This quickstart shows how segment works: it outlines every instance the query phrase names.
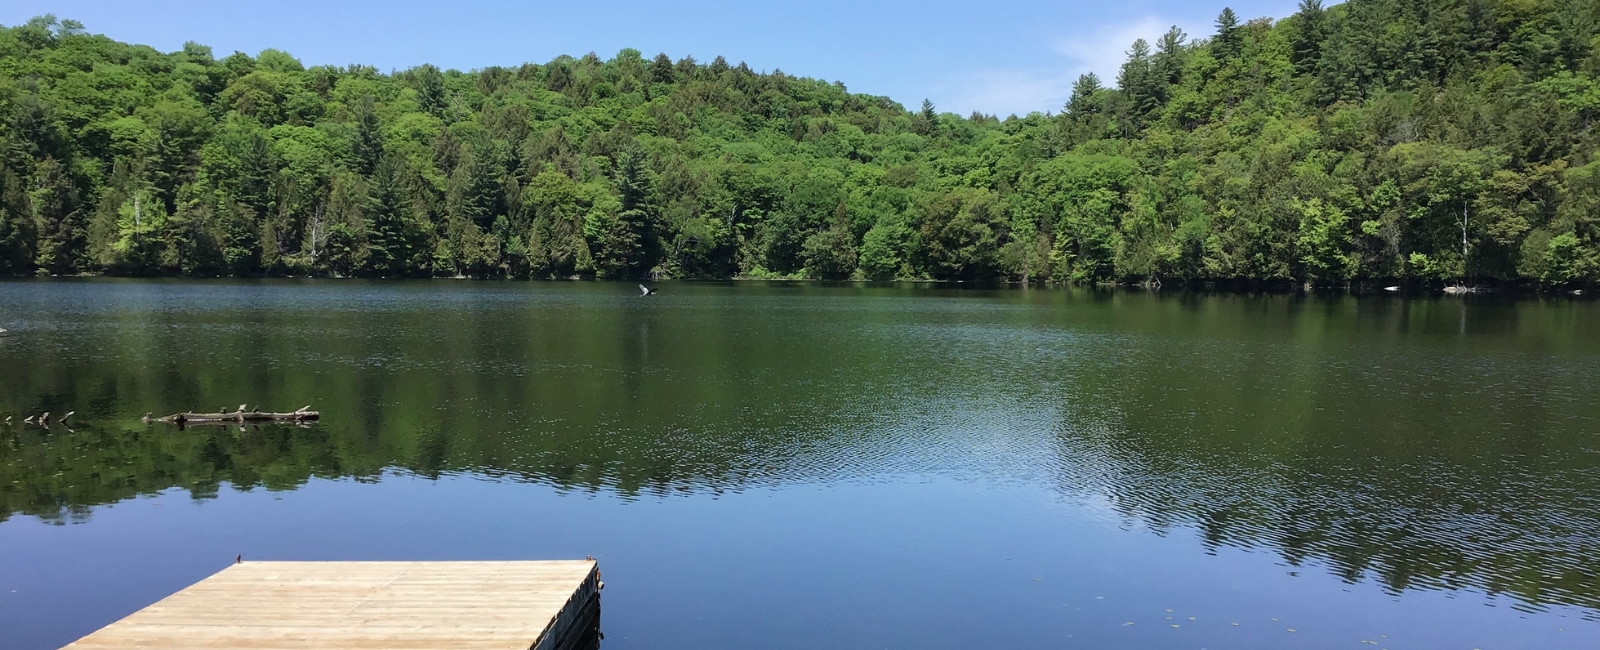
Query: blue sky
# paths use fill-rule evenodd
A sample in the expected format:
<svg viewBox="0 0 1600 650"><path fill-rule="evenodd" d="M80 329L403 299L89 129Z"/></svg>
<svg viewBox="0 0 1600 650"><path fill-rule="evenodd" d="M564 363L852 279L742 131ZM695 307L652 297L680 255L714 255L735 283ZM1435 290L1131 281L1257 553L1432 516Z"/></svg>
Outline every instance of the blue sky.
<svg viewBox="0 0 1600 650"><path fill-rule="evenodd" d="M787 73L844 82L852 91L888 96L913 108L926 96L944 111L1008 114L1060 110L1078 73L1094 70L1110 81L1133 38L1153 38L1175 23L1193 36L1209 36L1224 2L1153 1L885 2L823 0L766 3L692 0L578 2L510 1L455 2L284 0L268 2L7 0L0 9L0 24L13 25L45 12L82 21L90 31L172 52L189 39L211 46L219 57L237 50L253 54L265 48L285 49L309 65L364 63L389 71L426 63L462 69L546 61L562 53L577 56L592 51L606 59L626 47L707 61L719 54L761 70L783 69ZM1294 12L1297 0L1227 1L1242 18L1287 16Z"/></svg>

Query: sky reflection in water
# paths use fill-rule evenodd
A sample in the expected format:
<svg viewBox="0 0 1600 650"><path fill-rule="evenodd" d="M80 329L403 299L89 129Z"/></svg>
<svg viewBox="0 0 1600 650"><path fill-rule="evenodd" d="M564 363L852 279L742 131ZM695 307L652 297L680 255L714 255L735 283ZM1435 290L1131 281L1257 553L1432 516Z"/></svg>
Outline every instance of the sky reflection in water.
<svg viewBox="0 0 1600 650"><path fill-rule="evenodd" d="M74 428L0 427L0 628L21 648L53 648L211 573L239 552L256 559L441 559L598 557L607 573L604 647L1097 647L1344 647L1366 639L1387 647L1580 647L1600 643L1600 510L1598 313L1590 302L1194 295L761 284L674 284L646 300L627 284L33 281L0 283L0 366L0 413L77 410ZM235 406L242 400L272 410L314 404L326 418L312 427L144 427L142 413Z"/></svg>

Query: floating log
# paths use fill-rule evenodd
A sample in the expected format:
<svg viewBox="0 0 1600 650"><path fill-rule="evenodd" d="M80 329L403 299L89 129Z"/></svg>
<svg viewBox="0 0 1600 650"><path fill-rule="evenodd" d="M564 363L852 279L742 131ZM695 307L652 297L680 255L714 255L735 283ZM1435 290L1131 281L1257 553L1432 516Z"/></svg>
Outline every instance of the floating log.
<svg viewBox="0 0 1600 650"><path fill-rule="evenodd" d="M320 416L319 412L311 410L309 405L296 411L283 413L261 412L259 410L209 413L178 413L156 419L147 413L143 418L143 422L162 422L175 424L220 423L233 422L237 423L254 422L298 422L318 420Z"/></svg>

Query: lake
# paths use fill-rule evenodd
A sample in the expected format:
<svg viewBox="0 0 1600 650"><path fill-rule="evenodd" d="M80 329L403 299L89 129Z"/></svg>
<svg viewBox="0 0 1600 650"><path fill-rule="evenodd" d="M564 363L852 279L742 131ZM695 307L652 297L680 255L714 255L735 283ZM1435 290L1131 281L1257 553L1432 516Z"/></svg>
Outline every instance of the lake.
<svg viewBox="0 0 1600 650"><path fill-rule="evenodd" d="M0 430L0 645L13 650L52 650L244 558L258 560L425 560L598 558L604 578L603 648L1600 648L1600 304L1561 298L1250 295L791 283L664 283L648 298L631 283L22 280L0 282L0 414L15 418ZM239 406L285 411L309 404L323 413L316 425L177 427L139 422L141 415ZM71 411L70 427L22 425L23 414Z"/></svg>

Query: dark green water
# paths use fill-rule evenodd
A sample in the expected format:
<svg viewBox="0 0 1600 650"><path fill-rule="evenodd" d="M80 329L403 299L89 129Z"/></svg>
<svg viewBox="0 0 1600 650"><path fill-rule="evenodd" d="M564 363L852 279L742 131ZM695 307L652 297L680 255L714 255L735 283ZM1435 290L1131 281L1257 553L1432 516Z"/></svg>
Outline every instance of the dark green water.
<svg viewBox="0 0 1600 650"><path fill-rule="evenodd" d="M1600 641L1600 304L1577 300L1197 295L761 284L661 284L661 295L641 299L634 284L0 281L0 414L15 418L0 430L0 647L53 649L218 570L234 559L534 559L597 556L605 573L603 648L1224 648L1594 648ZM311 404L325 415L315 426L176 427L139 424L139 415L240 405L279 411ZM69 430L14 422L44 411L76 411Z"/></svg>

